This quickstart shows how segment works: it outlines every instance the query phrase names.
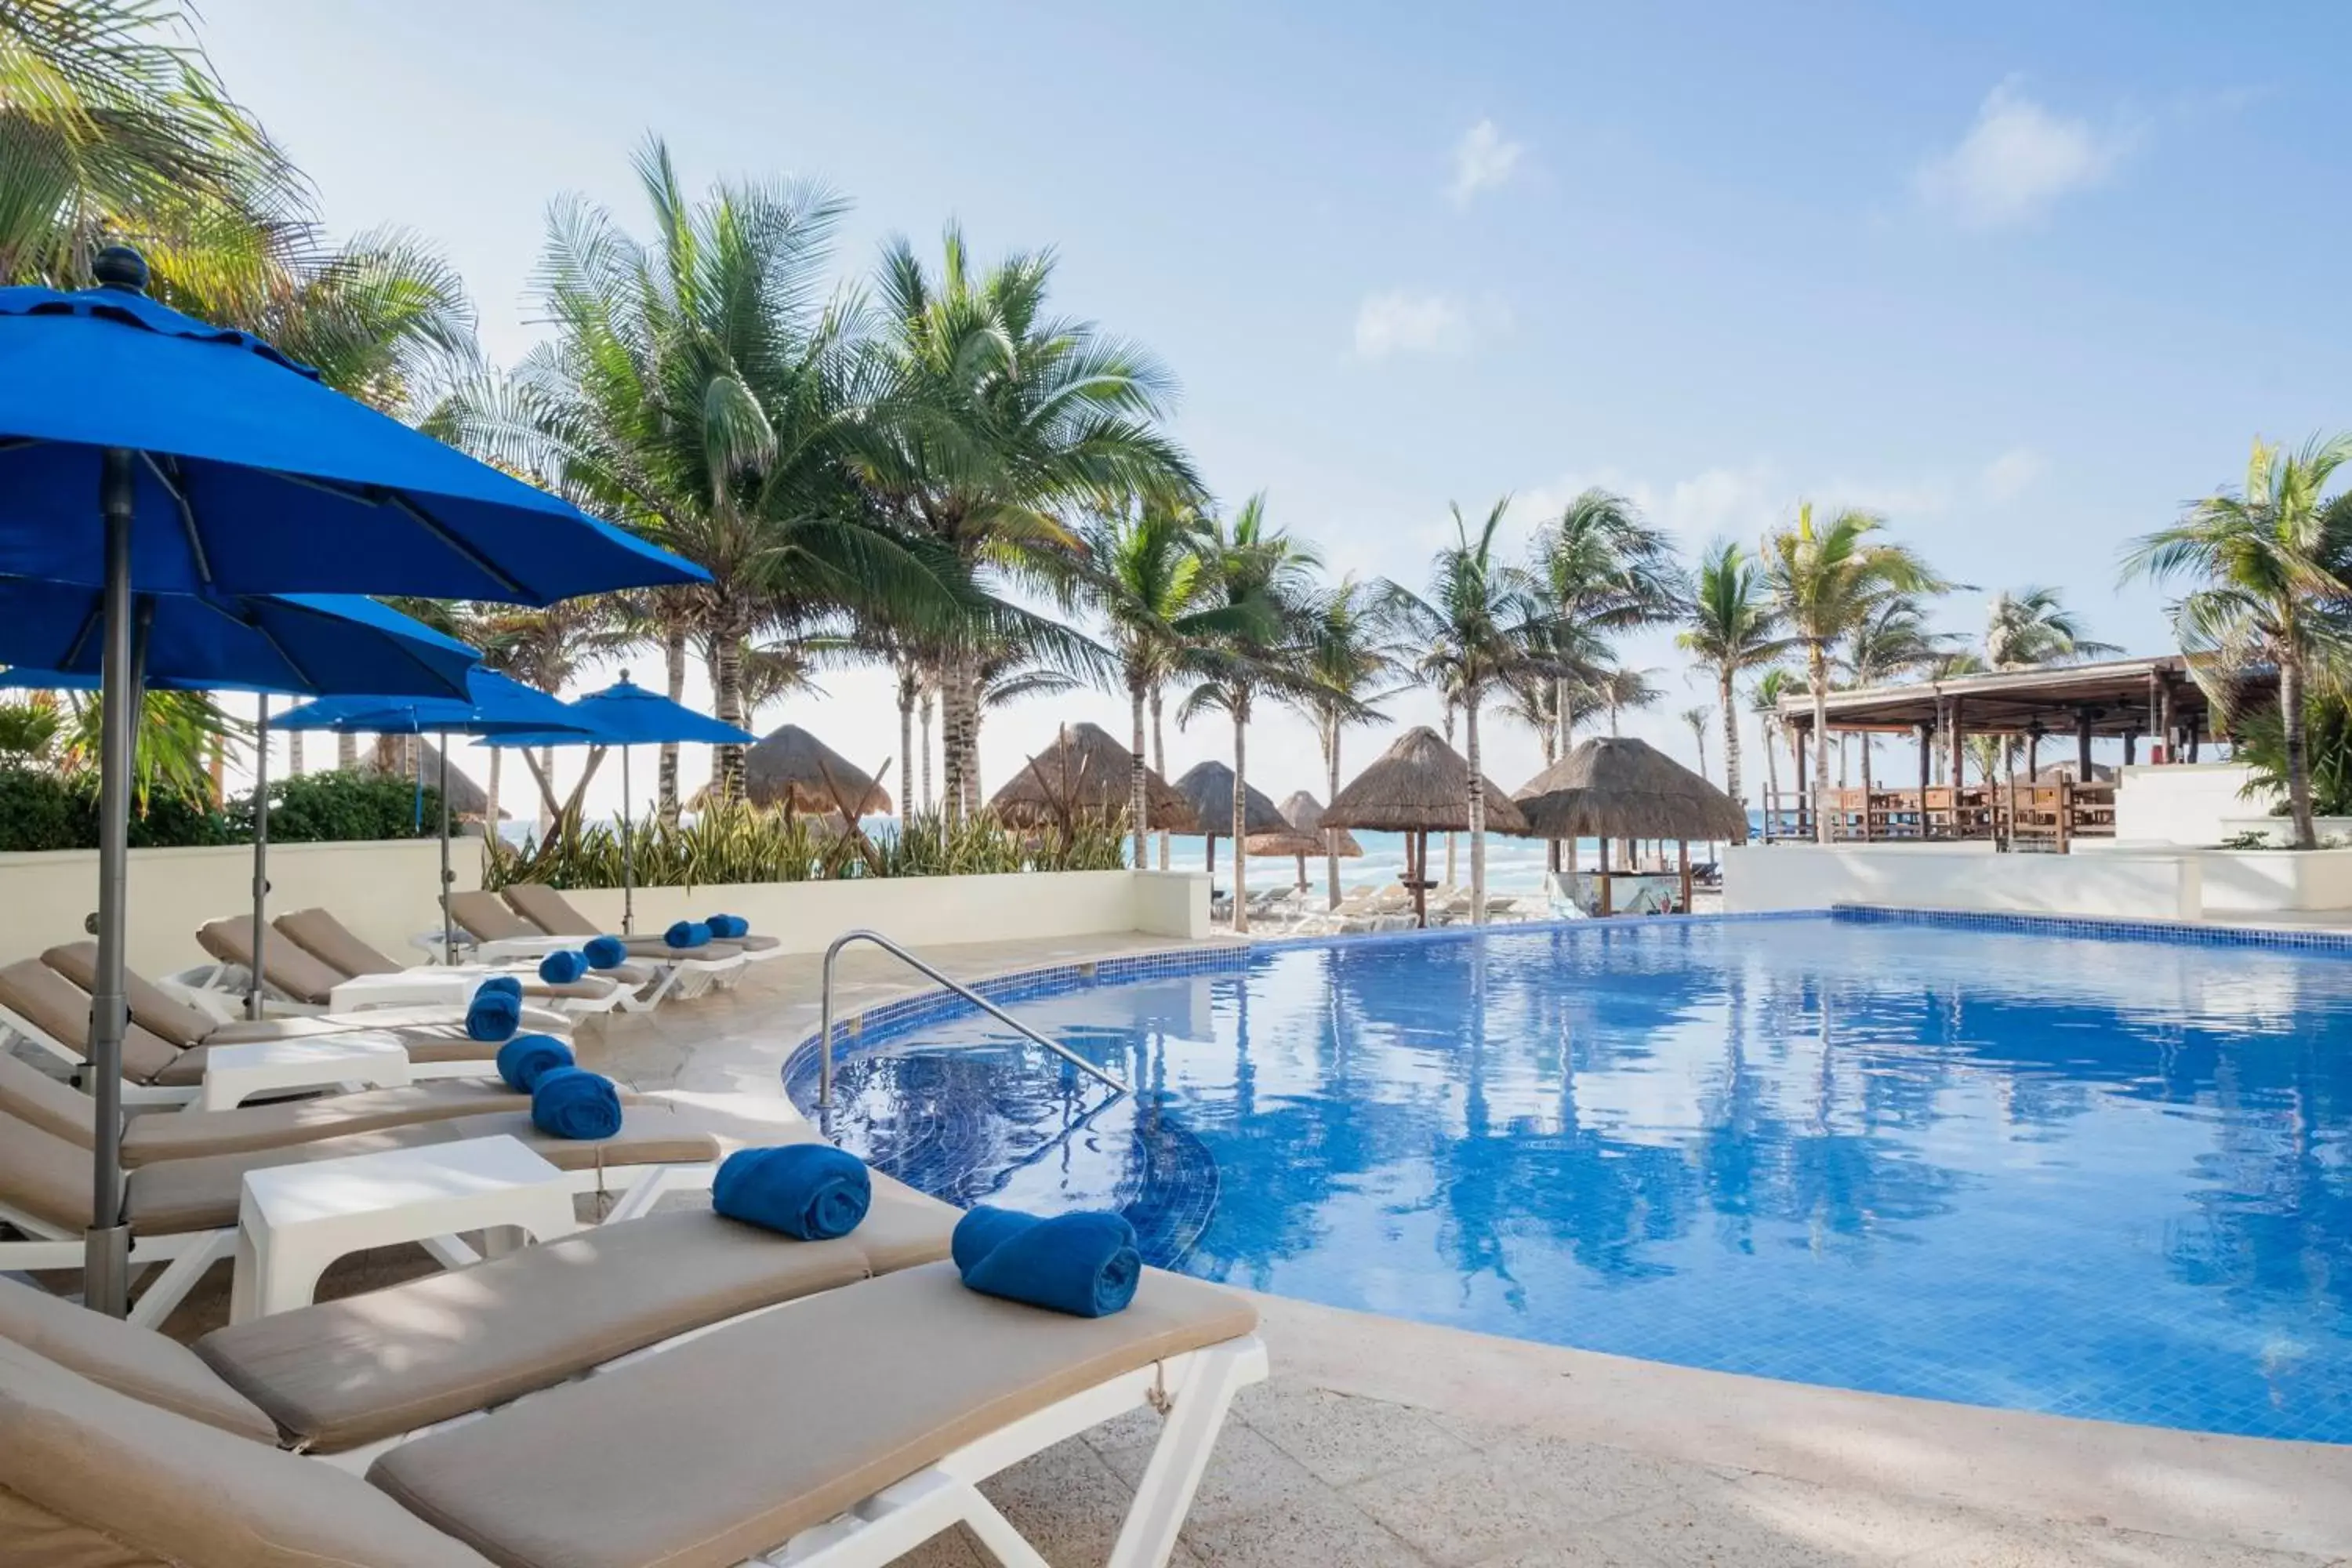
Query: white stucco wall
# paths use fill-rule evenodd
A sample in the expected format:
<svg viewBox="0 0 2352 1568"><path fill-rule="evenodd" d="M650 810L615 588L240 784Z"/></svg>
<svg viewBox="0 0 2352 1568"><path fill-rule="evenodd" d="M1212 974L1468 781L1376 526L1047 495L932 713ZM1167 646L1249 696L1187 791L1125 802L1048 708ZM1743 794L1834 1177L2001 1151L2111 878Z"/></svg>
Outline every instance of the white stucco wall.
<svg viewBox="0 0 2352 1568"><path fill-rule="evenodd" d="M2242 793L2253 775L2251 766L2236 763L2130 766L2120 770L2117 783L2116 838L2118 842L2211 846L2228 835L2224 821L2261 816L2273 803L2260 793L2251 796Z"/></svg>
<svg viewBox="0 0 2352 1568"><path fill-rule="evenodd" d="M2086 855L1994 854L1989 847L1886 847L1773 845L1733 848L1725 859L1724 906L1727 912L1825 908L1843 902L1899 907L2135 918L2196 918L2203 909L2202 857L2171 853Z"/></svg>
<svg viewBox="0 0 2352 1568"><path fill-rule="evenodd" d="M406 945L412 933L437 926L438 842L428 840L271 845L268 859L272 914L314 905L330 907L365 941L397 957L420 956ZM126 910L126 960L142 973L167 973L204 961L193 932L211 918L249 912L253 857L249 847L137 849L131 853ZM33 955L48 946L82 938L85 918L96 909L98 878L95 850L0 855L0 963ZM462 838L452 845L451 865L460 890L479 886L480 845Z"/></svg>

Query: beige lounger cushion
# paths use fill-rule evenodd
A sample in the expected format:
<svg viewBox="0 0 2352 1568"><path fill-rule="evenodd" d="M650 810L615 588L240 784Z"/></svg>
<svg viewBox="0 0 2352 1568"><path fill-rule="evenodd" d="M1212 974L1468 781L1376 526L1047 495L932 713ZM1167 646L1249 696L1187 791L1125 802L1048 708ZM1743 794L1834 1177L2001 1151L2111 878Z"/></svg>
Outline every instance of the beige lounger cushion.
<svg viewBox="0 0 2352 1568"><path fill-rule="evenodd" d="M344 1472L128 1398L19 1347L0 1343L0 1547L9 1563L37 1568L489 1568L483 1558L401 1510L379 1492Z"/></svg>
<svg viewBox="0 0 2352 1568"><path fill-rule="evenodd" d="M64 1231L76 1234L89 1225L92 1193L91 1152L80 1143L0 1112L0 1204Z"/></svg>
<svg viewBox="0 0 2352 1568"><path fill-rule="evenodd" d="M562 1171L581 1171L671 1163L703 1163L719 1157L720 1144L688 1116L661 1105L635 1104L626 1109L621 1131L610 1140L583 1141L550 1137L535 1129L527 1112L480 1114L387 1128L260 1151L205 1156L143 1165L130 1173L126 1213L135 1230L154 1234L174 1234L236 1225L243 1174L247 1171L501 1134L514 1136ZM625 1186L629 1173L622 1170L612 1184Z"/></svg>
<svg viewBox="0 0 2352 1568"><path fill-rule="evenodd" d="M70 1052L87 1055L90 1001L87 992L38 960L26 959L0 967L0 1005ZM171 1070L183 1053L179 1047L132 1021L126 1030L121 1048L124 1075L142 1083L162 1081L160 1076Z"/></svg>
<svg viewBox="0 0 2352 1568"><path fill-rule="evenodd" d="M137 1327L60 1299L37 1287L0 1281L0 1338L33 1352L90 1380L137 1400L264 1444L277 1445L279 1432L270 1418L211 1370L194 1352L157 1331Z"/></svg>
<svg viewBox="0 0 2352 1568"><path fill-rule="evenodd" d="M452 1046L482 1049L464 1030L463 1008L446 1005L417 1004L355 1011L257 1020L236 1020L217 1025L205 1039L207 1046L316 1037L359 1029L387 1031L398 1036L415 1060L453 1059L433 1056L433 1050ZM568 1037L572 1023L562 1014L525 1005L520 1030ZM494 1055L494 1044L486 1048Z"/></svg>
<svg viewBox="0 0 2352 1568"><path fill-rule="evenodd" d="M566 900L560 892L542 884L510 884L501 891L506 902L520 915L550 935L590 937L604 934Z"/></svg>
<svg viewBox="0 0 2352 1568"><path fill-rule="evenodd" d="M1105 1319L1079 1320L969 1292L950 1264L933 1264L810 1299L725 1328L625 1368L582 1381L388 1451L373 1462L368 1479L423 1519L514 1568L722 1568L785 1541L979 1437L1126 1371L1252 1331L1256 1311L1242 1296L1178 1276L1149 1271L1130 1309Z"/></svg>
<svg viewBox="0 0 2352 1568"><path fill-rule="evenodd" d="M400 1087L205 1111L156 1110L131 1119L121 1148L125 1167L139 1167L161 1161L263 1152L352 1134L482 1114L529 1110L530 1100L494 1080L436 1080Z"/></svg>
<svg viewBox="0 0 2352 1568"><path fill-rule="evenodd" d="M0 1113L86 1149L94 1147L95 1116L90 1097L40 1068L7 1051L0 1049ZM5 1193L0 1193L0 1202L6 1202Z"/></svg>
<svg viewBox="0 0 2352 1568"><path fill-rule="evenodd" d="M552 984L526 975L521 976L525 996L592 1001L602 1001L611 996L618 983L593 973L575 981L561 984Z"/></svg>
<svg viewBox="0 0 2352 1568"><path fill-rule="evenodd" d="M264 977L270 985L301 1004L322 1005L329 1001L333 988L348 977L289 942L277 941L267 942L262 966ZM251 969L253 963L249 920L233 917L215 920L199 928L196 935L200 947L218 961Z"/></svg>
<svg viewBox="0 0 2352 1568"><path fill-rule="evenodd" d="M714 940L699 947L674 947L660 936L621 937L625 950L633 956L656 959L669 963L716 962L740 958L742 950L730 942Z"/></svg>
<svg viewBox="0 0 2352 1568"><path fill-rule="evenodd" d="M325 1452L339 1451L546 1389L632 1351L746 1312L867 1279L869 1261L852 1239L801 1243L696 1208L604 1226L468 1268L217 1330L199 1342L194 1353L294 1435ZM945 1251L948 1231L940 1228L935 1256Z"/></svg>
<svg viewBox="0 0 2352 1568"><path fill-rule="evenodd" d="M551 934L523 919L492 891L475 889L451 892L448 902L451 916L457 925L478 942L488 942L541 939Z"/></svg>
<svg viewBox="0 0 2352 1568"><path fill-rule="evenodd" d="M161 989L137 973L125 971L124 990L133 1021L182 1049L203 1044L216 1022L206 1014ZM87 994L94 988L97 965L97 943L86 941L52 947L41 953L41 961Z"/></svg>
<svg viewBox="0 0 2352 1568"><path fill-rule="evenodd" d="M327 910L314 907L281 915L272 921L273 929L323 963L348 976L399 973L404 966L359 938Z"/></svg>

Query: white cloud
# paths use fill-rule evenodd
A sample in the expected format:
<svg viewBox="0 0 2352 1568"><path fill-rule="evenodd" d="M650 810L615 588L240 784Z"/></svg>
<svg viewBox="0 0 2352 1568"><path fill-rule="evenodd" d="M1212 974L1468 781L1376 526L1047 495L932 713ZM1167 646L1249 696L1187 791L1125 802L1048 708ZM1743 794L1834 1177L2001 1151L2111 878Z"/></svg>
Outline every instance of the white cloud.
<svg viewBox="0 0 2352 1568"><path fill-rule="evenodd" d="M1469 129L1456 144L1454 153L1454 176L1446 194L1456 205L1466 205L1479 192L1501 186L1509 181L1526 150L1524 144L1508 140L1492 119L1484 119Z"/></svg>
<svg viewBox="0 0 2352 1568"><path fill-rule="evenodd" d="M1355 354L1363 360L1379 360L1399 353L1458 353L1467 349L1474 334L1471 310L1456 298L1442 293L1417 293L1401 289L1367 295L1360 302L1353 328Z"/></svg>
<svg viewBox="0 0 2352 1568"><path fill-rule="evenodd" d="M2101 184L2129 151L2136 138L2129 129L2118 126L2101 129L2086 120L2061 117L2027 98L2014 77L1997 85L1986 98L1972 126L1955 147L1923 164L1916 177L1917 195L1926 205L1972 228L1999 228L2034 219L2063 196Z"/></svg>
<svg viewBox="0 0 2352 1568"><path fill-rule="evenodd" d="M1979 486L1987 500L1997 503L2012 500L2028 489L2047 468L2047 460L2038 452L2029 447L2017 447L2002 453L1987 464L1979 478Z"/></svg>
<svg viewBox="0 0 2352 1568"><path fill-rule="evenodd" d="M1836 477L1797 483L1770 463L1759 463L1738 468L1713 467L1680 479L1660 481L1609 468L1572 475L1518 493L1512 510L1513 518L1532 528L1557 517L1576 494L1594 486L1630 499L1652 523L1667 531L1689 552L1721 538L1748 544L1792 520L1797 500L1810 496L1821 507L1855 507L1885 514L1895 526L1948 513L1955 506L1955 486L1935 475L1906 480L1861 480Z"/></svg>

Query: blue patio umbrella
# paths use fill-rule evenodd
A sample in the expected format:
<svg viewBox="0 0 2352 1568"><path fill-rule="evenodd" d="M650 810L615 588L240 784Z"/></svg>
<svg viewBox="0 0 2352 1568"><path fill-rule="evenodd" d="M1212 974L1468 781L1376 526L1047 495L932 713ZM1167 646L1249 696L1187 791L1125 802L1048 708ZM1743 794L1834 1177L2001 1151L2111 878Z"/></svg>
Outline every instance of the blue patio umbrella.
<svg viewBox="0 0 2352 1568"><path fill-rule="evenodd" d="M622 763L623 805L621 841L625 897L623 935L634 935L633 803L631 797L630 747L641 743L700 742L717 744L751 742L758 739L751 731L700 713L632 683L625 673L614 685L574 700L564 706L575 723L593 732L570 737L513 733L493 737L484 742L492 745L523 746L594 742L620 747Z"/></svg>
<svg viewBox="0 0 2352 1568"><path fill-rule="evenodd" d="M133 250L109 247L92 262L100 288L71 293L39 288L0 289L0 574L102 586L100 895L90 1079L97 1104L92 1213L84 1282L89 1304L121 1316L127 1295L129 1231L121 1220L120 1044L128 1020L121 978L131 751L136 689L132 593L357 592L543 604L579 593L702 581L705 574L324 386L311 372L256 338L211 326L145 299L146 264Z"/></svg>
<svg viewBox="0 0 2352 1568"><path fill-rule="evenodd" d="M583 731L570 707L554 698L478 665L467 673L466 698L410 700L382 695L330 697L297 708L279 720L281 729L388 734L493 735L520 730L580 741L596 738ZM441 893L444 961L455 963L456 943L449 898L453 878L450 863L450 822L446 745L439 752Z"/></svg>

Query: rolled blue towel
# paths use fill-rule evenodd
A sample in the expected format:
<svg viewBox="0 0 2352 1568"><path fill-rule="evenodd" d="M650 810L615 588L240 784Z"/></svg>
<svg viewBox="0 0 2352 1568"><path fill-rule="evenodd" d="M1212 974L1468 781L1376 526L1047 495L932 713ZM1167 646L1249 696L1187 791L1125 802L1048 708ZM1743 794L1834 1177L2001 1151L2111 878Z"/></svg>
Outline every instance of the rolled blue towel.
<svg viewBox="0 0 2352 1568"><path fill-rule="evenodd" d="M521 1005L520 997L484 985L468 1003L465 1018L465 1026L468 1037L478 1042L491 1043L508 1040L516 1034L521 1019Z"/></svg>
<svg viewBox="0 0 2352 1568"><path fill-rule="evenodd" d="M573 1053L563 1042L542 1033L517 1034L501 1046L496 1057L497 1072L509 1088L520 1093L532 1093L539 1080L551 1070L575 1066Z"/></svg>
<svg viewBox="0 0 2352 1568"><path fill-rule="evenodd" d="M681 921L672 923L664 935L668 947L680 949L698 948L710 942L712 933L709 927L702 922Z"/></svg>
<svg viewBox="0 0 2352 1568"><path fill-rule="evenodd" d="M590 968L600 970L607 970L618 967L626 963L628 955L626 947L620 938L609 935L601 935L588 940L581 952Z"/></svg>
<svg viewBox="0 0 2352 1568"><path fill-rule="evenodd" d="M572 950L558 950L544 955L538 967L538 974L542 981L554 985L564 985L577 981L585 973L588 967L588 959L583 952Z"/></svg>
<svg viewBox="0 0 2352 1568"><path fill-rule="evenodd" d="M538 1130L556 1137L581 1141L613 1137L622 1128L623 1111L615 1086L607 1079L574 1067L556 1067L539 1075L531 1089L531 1120Z"/></svg>
<svg viewBox="0 0 2352 1568"><path fill-rule="evenodd" d="M493 993L508 994L520 1004L523 996L522 984L519 977L511 974L496 974L485 978L477 988L476 996Z"/></svg>
<svg viewBox="0 0 2352 1568"><path fill-rule="evenodd" d="M725 1159L711 1186L713 1206L719 1214L805 1240L826 1240L850 1234L866 1215L871 1201L871 1184L866 1166L856 1157L824 1143L804 1143L740 1150Z"/></svg>
<svg viewBox="0 0 2352 1568"><path fill-rule="evenodd" d="M713 938L720 940L735 940L749 933L749 922L740 916L720 913L707 916L702 923L708 927Z"/></svg>
<svg viewBox="0 0 2352 1568"><path fill-rule="evenodd" d="M1044 1219L982 1205L971 1211L959 1225L950 1247L966 1286L977 1291L1081 1317L1099 1317L1123 1310L1134 1298L1142 1267L1133 1228L1122 1215L1081 1210Z"/></svg>

